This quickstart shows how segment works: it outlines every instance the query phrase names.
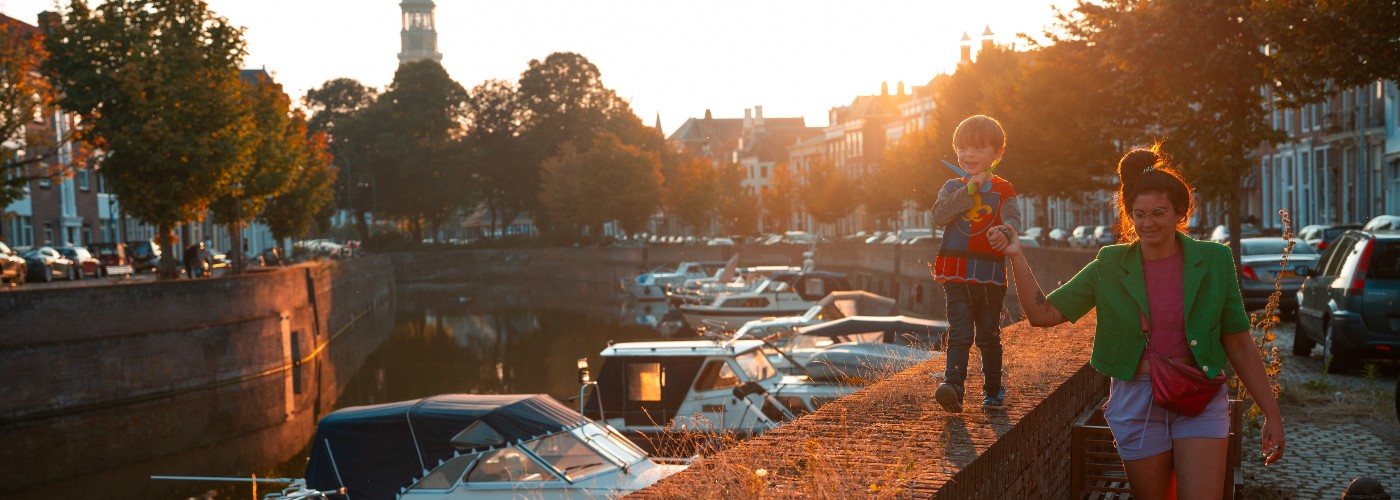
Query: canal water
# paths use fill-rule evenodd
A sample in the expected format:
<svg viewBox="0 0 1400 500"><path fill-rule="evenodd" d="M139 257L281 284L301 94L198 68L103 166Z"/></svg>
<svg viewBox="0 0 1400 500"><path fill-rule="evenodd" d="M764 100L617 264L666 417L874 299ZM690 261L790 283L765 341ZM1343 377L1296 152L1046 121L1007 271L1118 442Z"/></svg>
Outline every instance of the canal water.
<svg viewBox="0 0 1400 500"><path fill-rule="evenodd" d="M561 297L551 289L450 287L399 290L393 316L389 332L375 332L385 339L361 361L334 404L335 408L400 401L448 393L498 394L545 393L575 407L579 390L576 360L587 357L595 372L602 362L599 353L612 341L654 340L667 338L655 326L665 312L665 303L625 304L615 296ZM82 474L64 482L82 492L85 483L117 486L79 495L106 498L255 498L250 484L150 480L148 475L191 475L196 464L208 464L202 475L228 477L303 477L309 443L302 443L302 451L292 457L266 456L258 466L227 465L227 450L218 447L182 453L180 471L169 470L169 462L148 465L130 464L93 474L90 482ZM56 490L45 487L40 495L18 494L24 498L48 498ZM257 497L280 488L265 483L257 488ZM131 408L132 412L148 412L150 408ZM93 460L103 460L98 452Z"/></svg>

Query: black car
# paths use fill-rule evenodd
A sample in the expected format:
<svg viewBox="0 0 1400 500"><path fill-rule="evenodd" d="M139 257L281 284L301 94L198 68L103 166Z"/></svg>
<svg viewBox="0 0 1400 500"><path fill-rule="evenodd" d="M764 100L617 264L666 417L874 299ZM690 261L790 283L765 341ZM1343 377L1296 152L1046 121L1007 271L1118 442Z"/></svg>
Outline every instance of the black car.
<svg viewBox="0 0 1400 500"><path fill-rule="evenodd" d="M1293 354L1307 356L1317 343L1322 343L1332 358L1328 370L1341 372L1353 367L1363 358L1393 358L1400 353L1400 290L1400 233L1352 230L1346 233L1323 254L1316 269L1309 272L1297 296L1299 301Z"/></svg>
<svg viewBox="0 0 1400 500"><path fill-rule="evenodd" d="M1361 229L1361 224L1335 224L1331 225L1312 225L1306 226L1297 232L1297 237L1319 253L1323 252L1345 232L1352 229Z"/></svg>
<svg viewBox="0 0 1400 500"><path fill-rule="evenodd" d="M158 271L160 260L162 253L160 246L151 240L126 241L126 247L127 257L130 259L133 272L139 273L145 270Z"/></svg>
<svg viewBox="0 0 1400 500"><path fill-rule="evenodd" d="M27 274L27 264L25 259L19 256L12 250L2 242L0 242L0 284L7 281L13 283L22 284L26 282Z"/></svg>

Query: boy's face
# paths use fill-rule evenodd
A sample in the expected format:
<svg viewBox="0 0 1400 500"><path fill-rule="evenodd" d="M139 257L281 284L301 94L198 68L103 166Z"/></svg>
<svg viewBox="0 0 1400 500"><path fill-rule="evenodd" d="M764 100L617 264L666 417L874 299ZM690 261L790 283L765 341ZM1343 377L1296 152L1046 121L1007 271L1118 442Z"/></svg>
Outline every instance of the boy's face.
<svg viewBox="0 0 1400 500"><path fill-rule="evenodd" d="M991 146L984 146L978 147L966 145L957 146L957 153L960 165L970 176L979 174L985 171L1002 155L1004 148L999 148Z"/></svg>

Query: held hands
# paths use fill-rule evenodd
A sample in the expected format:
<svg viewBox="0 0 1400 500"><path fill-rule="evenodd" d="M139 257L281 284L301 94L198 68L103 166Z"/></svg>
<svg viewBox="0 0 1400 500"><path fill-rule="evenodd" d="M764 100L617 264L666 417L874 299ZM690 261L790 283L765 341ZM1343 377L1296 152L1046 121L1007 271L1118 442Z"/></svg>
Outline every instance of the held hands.
<svg viewBox="0 0 1400 500"><path fill-rule="evenodd" d="M987 232L988 240L993 249L1004 254L1009 257L1013 257L1022 254L1022 250L1019 238L1014 230L1010 225L1003 224L989 228Z"/></svg>
<svg viewBox="0 0 1400 500"><path fill-rule="evenodd" d="M1265 465L1271 464L1280 459L1283 455L1285 447L1285 443L1283 426L1280 418L1275 418L1271 419L1266 417L1261 432L1261 442Z"/></svg>
<svg viewBox="0 0 1400 500"><path fill-rule="evenodd" d="M976 192L981 186L990 181L992 174L989 168L989 170L983 172L969 177L969 194Z"/></svg>

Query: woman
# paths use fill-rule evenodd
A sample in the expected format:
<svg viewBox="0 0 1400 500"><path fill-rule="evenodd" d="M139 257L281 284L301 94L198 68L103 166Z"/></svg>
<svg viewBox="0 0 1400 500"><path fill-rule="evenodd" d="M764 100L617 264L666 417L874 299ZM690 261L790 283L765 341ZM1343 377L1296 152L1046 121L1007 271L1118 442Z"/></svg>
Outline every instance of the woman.
<svg viewBox="0 0 1400 500"><path fill-rule="evenodd" d="M1104 411L1123 460L1134 498L1220 498L1224 481L1229 424L1227 391L1223 384L1201 413L1191 418L1153 404L1147 349L1199 368L1209 377L1217 376L1227 360L1265 415L1261 442L1267 465L1283 456L1284 436L1279 409L1267 381L1261 356L1249 333L1250 321L1245 314L1231 251L1222 245L1194 240L1182 233L1193 210L1191 190L1154 146L1150 149L1136 149L1119 160L1119 214L1124 244L1103 247L1095 259L1067 283L1047 296L1042 293L1014 233L1008 227L989 238L993 247L1010 257L1018 299L1032 326L1047 327L1079 319L1091 309L1097 309L1097 322L1091 366L1112 377L1110 399Z"/></svg>

